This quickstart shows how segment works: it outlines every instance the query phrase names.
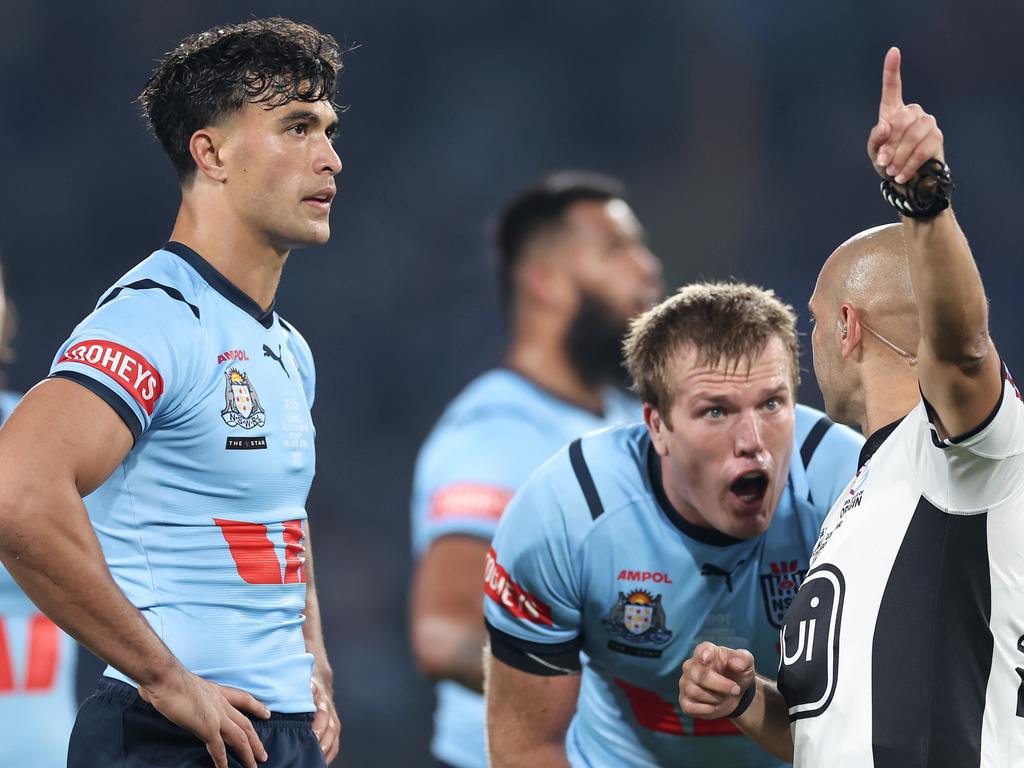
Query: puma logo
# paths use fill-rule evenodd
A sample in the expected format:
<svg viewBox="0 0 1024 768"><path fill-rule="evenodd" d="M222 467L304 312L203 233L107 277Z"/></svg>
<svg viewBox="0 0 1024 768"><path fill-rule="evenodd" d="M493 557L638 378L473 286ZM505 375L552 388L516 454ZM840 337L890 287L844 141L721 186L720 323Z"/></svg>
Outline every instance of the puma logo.
<svg viewBox="0 0 1024 768"><path fill-rule="evenodd" d="M277 361L289 379L290 375L283 364L281 346L279 344L278 354L275 354L273 350L267 345L263 344L263 352L265 357L269 357Z"/></svg>

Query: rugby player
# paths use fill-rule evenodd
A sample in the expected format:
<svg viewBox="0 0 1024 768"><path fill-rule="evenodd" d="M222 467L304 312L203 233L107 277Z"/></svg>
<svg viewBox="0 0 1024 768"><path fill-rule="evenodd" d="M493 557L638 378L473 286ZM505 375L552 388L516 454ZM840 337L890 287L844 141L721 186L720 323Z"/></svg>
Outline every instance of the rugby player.
<svg viewBox="0 0 1024 768"><path fill-rule="evenodd" d="M662 297L661 265L645 244L644 233L617 180L580 171L552 174L518 193L503 209L496 230L501 299L510 333L502 365L474 379L448 407L422 448L416 469L412 502L414 553L418 558L412 597L412 644L421 669L438 683L432 754L441 764L463 768L487 768L482 691L484 634L480 578L490 541L506 503L530 472L572 439L591 429L640 419L640 404L619 387L624 377L620 349L630 319Z"/></svg>
<svg viewBox="0 0 1024 768"><path fill-rule="evenodd" d="M305 504L314 469L312 407L315 375L310 350L298 332L275 312L274 297L290 249L327 242L339 159L330 141L337 122L332 100L341 57L334 39L308 26L275 17L221 27L187 38L160 62L139 98L146 118L177 171L183 197L169 242L116 281L59 349L49 377L26 395L0 434L0 558L23 589L46 614L110 664L100 685L78 712L67 765L210 765L246 765L321 766L337 752L339 726L331 697L331 672L320 631Z"/></svg>
<svg viewBox="0 0 1024 768"><path fill-rule="evenodd" d="M916 105L903 103L899 49L886 53L878 121L868 139L868 158L883 179L883 196L904 215L900 224L866 231L843 243L824 264L809 305L817 321L812 337L815 370L830 415L860 427L868 437L856 476L826 519L812 557L812 567L788 612L781 636L783 656L777 683L754 674L754 659L732 644L703 643L685 665L679 693L683 709L705 718L733 712L745 733L799 766L902 768L1003 768L1021 765L1024 750L1024 532L1024 403L989 337L986 295L968 243L949 205L951 175L944 162L944 141L935 119Z"/></svg>
<svg viewBox="0 0 1024 768"><path fill-rule="evenodd" d="M21 768L57 768L66 764L68 740L75 717L75 682L77 649L73 641L37 609L0 564L0 766L17 766ZM2 268L0 264L0 362L8 362L11 351L10 342L13 331L12 312L5 294ZM20 394L0 389L0 425L20 400Z"/></svg>
<svg viewBox="0 0 1024 768"><path fill-rule="evenodd" d="M776 663L778 628L804 574L820 523L854 467L862 441L856 433L795 402L798 382L798 347L794 312L769 291L743 284L704 283L687 286L634 322L626 344L627 364L643 402L644 423L604 430L576 439L534 473L510 503L499 524L487 564L485 614L490 635L487 723L492 766L778 766L780 761L742 737L727 719L707 722L684 716L675 705L679 666L702 638L743 639L763 665Z"/></svg>

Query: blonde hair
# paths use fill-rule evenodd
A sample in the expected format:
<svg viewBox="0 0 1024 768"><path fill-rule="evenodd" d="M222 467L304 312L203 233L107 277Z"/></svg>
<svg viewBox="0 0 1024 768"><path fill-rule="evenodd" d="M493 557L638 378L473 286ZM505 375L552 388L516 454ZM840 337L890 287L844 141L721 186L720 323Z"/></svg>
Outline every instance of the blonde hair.
<svg viewBox="0 0 1024 768"><path fill-rule="evenodd" d="M684 286L672 296L634 320L624 343L626 366L633 380L633 388L640 398L657 409L670 428L669 412L676 394L671 383L670 361L685 347L694 347L700 363L716 367L723 361L738 368L742 361L752 361L760 355L773 338L779 338L790 353L793 391L794 397L799 383L799 348L794 309L778 298L773 291L744 283L704 282Z"/></svg>

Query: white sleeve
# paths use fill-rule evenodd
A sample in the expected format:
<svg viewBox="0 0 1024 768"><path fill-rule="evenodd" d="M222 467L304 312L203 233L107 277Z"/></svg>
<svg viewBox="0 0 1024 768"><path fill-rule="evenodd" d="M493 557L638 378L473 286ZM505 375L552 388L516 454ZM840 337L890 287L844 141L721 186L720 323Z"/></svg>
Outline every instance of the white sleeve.
<svg viewBox="0 0 1024 768"><path fill-rule="evenodd" d="M965 434L941 440L930 419L927 426L928 435L916 442L921 453L916 463L925 473L925 486L929 500L950 513L970 514L981 512L996 506L1010 496L1020 492L1024 485L1024 401L1004 364L1001 397L990 415L976 428ZM920 406L928 413L927 403Z"/></svg>

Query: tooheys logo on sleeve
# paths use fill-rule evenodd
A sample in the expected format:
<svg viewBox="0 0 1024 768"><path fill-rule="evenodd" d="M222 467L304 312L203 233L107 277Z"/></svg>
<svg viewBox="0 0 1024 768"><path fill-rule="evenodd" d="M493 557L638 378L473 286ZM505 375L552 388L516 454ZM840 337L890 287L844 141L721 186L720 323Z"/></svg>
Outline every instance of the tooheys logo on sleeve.
<svg viewBox="0 0 1024 768"><path fill-rule="evenodd" d="M485 591L488 596L516 617L545 626L552 626L551 610L547 605L524 590L510 578L506 570L498 563L495 551L492 547L487 554L485 569Z"/></svg>
<svg viewBox="0 0 1024 768"><path fill-rule="evenodd" d="M155 404L163 392L163 383L161 375L143 356L131 349L107 340L87 340L71 345L57 363L71 362L85 365L103 372L119 383L139 404L147 414L152 415Z"/></svg>

